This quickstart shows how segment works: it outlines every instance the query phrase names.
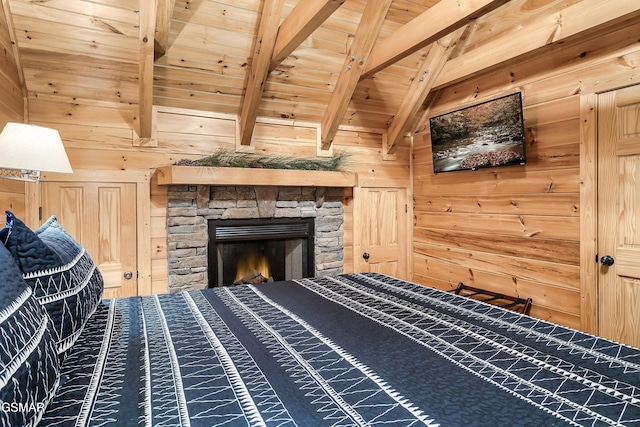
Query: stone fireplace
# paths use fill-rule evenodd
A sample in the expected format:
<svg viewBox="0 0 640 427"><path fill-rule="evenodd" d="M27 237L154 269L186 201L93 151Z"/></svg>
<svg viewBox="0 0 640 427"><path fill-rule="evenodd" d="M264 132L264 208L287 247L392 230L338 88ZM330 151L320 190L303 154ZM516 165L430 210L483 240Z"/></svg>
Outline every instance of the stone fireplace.
<svg viewBox="0 0 640 427"><path fill-rule="evenodd" d="M208 248L209 263L208 263L209 287L247 283L256 284L268 281L276 281L296 279L313 276L315 272L314 239L315 218L261 218L259 219L222 220L209 219L208 224L209 241Z"/></svg>
<svg viewBox="0 0 640 427"><path fill-rule="evenodd" d="M239 256L248 248L271 259L276 280L312 276L330 275L342 273L343 265L343 189L339 187L242 186L169 185L167 194L168 216L167 245L168 267L167 274L170 292L232 284L222 271L236 270ZM262 225L253 237L229 238L245 228L226 227L238 224L242 227L249 225ZM223 239L212 243L211 227L222 227L224 232L217 234ZM264 235L282 227L284 232L281 236ZM222 266L225 251L234 264ZM309 224L306 237L301 230ZM274 239L277 243L264 243ZM214 231L213 239L218 240Z"/></svg>

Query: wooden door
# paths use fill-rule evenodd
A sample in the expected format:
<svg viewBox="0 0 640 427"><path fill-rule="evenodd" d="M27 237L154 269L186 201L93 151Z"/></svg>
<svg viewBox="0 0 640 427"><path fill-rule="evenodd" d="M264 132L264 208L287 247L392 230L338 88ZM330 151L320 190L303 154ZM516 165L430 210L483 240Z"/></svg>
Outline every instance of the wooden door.
<svg viewBox="0 0 640 427"><path fill-rule="evenodd" d="M136 224L136 183L110 183L42 182L42 208L44 221L54 214L65 229L84 247L98 267L104 279L105 285L104 298L123 297L137 295Z"/></svg>
<svg viewBox="0 0 640 427"><path fill-rule="evenodd" d="M359 237L359 241L354 246L354 264L358 271L377 272L409 280L408 262L407 199L407 190L403 188L359 188L356 197L359 202L356 217L354 217L354 235Z"/></svg>
<svg viewBox="0 0 640 427"><path fill-rule="evenodd" d="M599 335L621 342L640 347L640 85L598 95L598 258L599 264L598 283ZM612 262L612 265L603 265Z"/></svg>

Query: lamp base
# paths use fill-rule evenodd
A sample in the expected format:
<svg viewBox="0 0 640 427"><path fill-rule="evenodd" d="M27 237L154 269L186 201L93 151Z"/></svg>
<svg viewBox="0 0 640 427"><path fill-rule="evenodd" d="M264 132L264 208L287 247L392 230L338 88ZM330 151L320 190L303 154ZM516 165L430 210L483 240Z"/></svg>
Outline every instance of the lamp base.
<svg viewBox="0 0 640 427"><path fill-rule="evenodd" d="M7 169L0 168L0 178L25 181L38 183L40 180L40 171L29 170Z"/></svg>

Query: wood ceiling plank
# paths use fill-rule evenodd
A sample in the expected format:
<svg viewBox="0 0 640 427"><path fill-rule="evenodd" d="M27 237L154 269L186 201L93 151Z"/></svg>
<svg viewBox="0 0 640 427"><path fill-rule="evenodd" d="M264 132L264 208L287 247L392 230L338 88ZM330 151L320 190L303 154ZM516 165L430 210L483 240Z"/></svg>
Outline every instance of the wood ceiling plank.
<svg viewBox="0 0 640 427"><path fill-rule="evenodd" d="M16 21L23 16L39 19L46 22L62 22L80 29L91 29L120 34L135 38L138 36L138 2L130 2L131 7L127 9L101 5L86 1L34 2L12 1L12 14L16 17Z"/></svg>
<svg viewBox="0 0 640 427"><path fill-rule="evenodd" d="M27 91L24 73L21 64L20 52L16 40L16 33L10 7L8 0L3 0L0 4L2 10L0 11L3 15L3 20L6 25L6 30L11 41L11 51L12 55L4 53L3 57L6 61L0 69L1 72L9 79L11 84L17 89L22 96L22 99L14 99L13 102L9 102L14 94L4 94L5 98L4 105L13 109L17 109L22 106L22 111L15 111L15 113L22 115L26 122L28 119L28 104Z"/></svg>
<svg viewBox="0 0 640 427"><path fill-rule="evenodd" d="M267 78L279 27L284 0L274 0L265 2L263 11L257 36L256 49L251 62L251 68L248 76L245 95L242 101L239 129L239 144L248 147L251 143L252 136L265 84Z"/></svg>
<svg viewBox="0 0 640 427"><path fill-rule="evenodd" d="M405 24L420 14L426 9L434 6L439 0L409 1L399 0L394 0L394 1L387 15L387 20L392 20L401 24Z"/></svg>
<svg viewBox="0 0 640 427"><path fill-rule="evenodd" d="M37 75L42 73L42 69L36 69L24 67L25 78L29 81L29 91L40 94L44 94L48 93L52 95L65 96L71 96L79 98L91 97L92 98L132 104L138 104L138 82L119 81L111 74L105 74L101 76L95 76L74 74L72 79L69 73L53 71L47 73L46 80L38 78Z"/></svg>
<svg viewBox="0 0 640 427"><path fill-rule="evenodd" d="M261 8L261 2L257 2L254 0L235 0L231 1L227 0L219 0L199 1L195 2L192 0L176 0L176 7L179 9L189 10L195 13L203 10L207 13L212 13L211 10L216 9L213 13L226 12L233 14L232 10L242 10L254 12L259 15Z"/></svg>
<svg viewBox="0 0 640 427"><path fill-rule="evenodd" d="M97 58L87 61L85 56L74 54L70 54L55 52L49 52L27 48L20 49L22 63L26 71L29 68L35 69L33 77L37 77L42 75L42 70L47 70L47 72L53 72L72 73L83 76L98 77L103 73L116 82L137 83L139 77L137 64ZM34 74L36 70L40 73L38 75Z"/></svg>
<svg viewBox="0 0 640 427"><path fill-rule="evenodd" d="M356 86L363 72L374 44L381 29L388 10L391 4L391 0L369 0L366 5L352 44L346 57L339 77L323 118L321 128L322 132L321 145L322 150L328 150L347 109Z"/></svg>
<svg viewBox="0 0 640 427"><path fill-rule="evenodd" d="M127 62L137 65L139 58L139 50L135 44L125 38L121 38L119 43L111 44L112 40L109 36L104 38L100 37L93 41L81 38L63 37L54 34L35 31L29 32L18 31L16 34L18 43L21 47L21 50L29 49L46 53L65 53L71 55L84 55L92 60L109 60Z"/></svg>
<svg viewBox="0 0 640 427"><path fill-rule="evenodd" d="M165 66L175 69L179 68L191 73L207 73L211 72L224 75L228 74L231 69L241 69L240 75L245 79L248 65L247 59L248 49L239 48L235 49L220 45L215 45L207 44L206 49L184 45L173 44L166 54L155 62L156 66ZM225 50L229 50L228 54Z"/></svg>
<svg viewBox="0 0 640 427"><path fill-rule="evenodd" d="M288 56L336 10L347 0L307 0L297 4L280 26L275 46L270 68L272 71Z"/></svg>
<svg viewBox="0 0 640 427"><path fill-rule="evenodd" d="M162 88L173 89L183 92L178 96L187 97L192 97L198 93L203 93L209 95L231 95L239 98L244 94L241 85L244 81L234 77L212 75L211 79L193 80L193 75L184 71L177 70L169 76L160 75L156 72L154 76L154 85L156 89Z"/></svg>
<svg viewBox="0 0 640 427"><path fill-rule="evenodd" d="M179 98L167 97L162 96L162 94L154 93L154 105L159 106L171 107L195 110L208 111L214 111L227 114L237 114L238 108L237 100L235 98L231 103L225 102L203 102L197 101L183 97Z"/></svg>
<svg viewBox="0 0 640 427"><path fill-rule="evenodd" d="M464 32L465 28L460 28L453 33L445 37L440 41L433 44L428 55L419 70L407 93L400 105L397 112L389 125L388 131L387 154L393 154L404 137L407 132L409 132L414 125L414 121L418 112L426 99L434 84L438 76L444 67L457 41Z"/></svg>
<svg viewBox="0 0 640 427"><path fill-rule="evenodd" d="M551 16L556 13L567 7L570 2L562 1L540 2L528 2L525 0L511 0L510 2L492 12L487 14L476 21L477 27L472 39L467 45L467 49L471 50L483 44L490 43L492 39L500 37L504 31L509 31L515 26L526 27L531 22L543 16ZM571 2L576 3L580 1Z"/></svg>
<svg viewBox="0 0 640 427"><path fill-rule="evenodd" d="M294 55L287 58L281 63L279 67L296 67L299 63L304 67L303 61L307 61L307 64L313 64L307 68L316 68L329 71L335 71L340 68L344 61L344 56L347 52L347 48L343 53L338 53L330 51L324 52L316 48L303 48L301 47L295 51Z"/></svg>
<svg viewBox="0 0 640 427"><path fill-rule="evenodd" d="M29 109L30 117L33 122L68 124L82 123L88 126L96 126L104 129L113 127L131 130L131 126L137 113L135 107L124 104L119 105L119 109L113 108L113 103L109 102L95 101L89 98L81 100L63 97L54 97L46 95L42 97L38 96L30 96L30 102Z"/></svg>
<svg viewBox="0 0 640 427"><path fill-rule="evenodd" d="M231 112L238 115L238 96L206 92L187 92L167 87L156 87L154 89L154 105L159 103L163 105L174 105L184 108L192 108L198 110L210 111ZM213 109L220 107L220 110ZM165 101L160 101L165 98Z"/></svg>
<svg viewBox="0 0 640 427"><path fill-rule="evenodd" d="M504 62L556 43L563 43L583 33L592 33L607 26L613 26L622 21L635 17L640 17L640 3L636 0L617 0L613 8L610 3L599 0L584 0L576 4L573 4L550 16L546 14L537 19L531 21L526 27L516 26L512 27L510 31L503 32L501 36L492 40L449 61L435 84L437 88L463 79L469 76L495 66Z"/></svg>
<svg viewBox="0 0 640 427"><path fill-rule="evenodd" d="M24 33L22 37L26 40L36 40L40 39L42 43L48 43L55 44L54 40L64 40L67 46L72 45L74 41L82 43L88 46L97 45L103 45L123 49L137 50L137 37L130 37L120 33L93 28L83 28L80 30L66 22L53 22L29 17L19 16L19 27L16 27L16 31Z"/></svg>
<svg viewBox="0 0 640 427"><path fill-rule="evenodd" d="M254 42L255 35L250 31L243 31L242 29L230 28L223 28L212 25L211 26L190 23L183 28L177 28L175 19L172 24L172 29L167 44L174 55L180 55L182 47L206 51L211 54L219 56L228 54L233 55L237 55L240 51L245 58L250 55Z"/></svg>
<svg viewBox="0 0 640 427"><path fill-rule="evenodd" d="M456 0L442 0L377 44L372 52L363 74L363 78L370 76L391 64L427 46L437 40L507 2L507 0L470 0L463 2Z"/></svg>
<svg viewBox="0 0 640 427"><path fill-rule="evenodd" d="M213 1L195 2L189 0L176 0L173 14L172 33L179 33L193 24L210 28L226 29L229 33L236 33L240 35L252 35L256 30L258 21L260 14L260 8L261 2L257 2L253 1L253 5L249 9L245 6L241 5L235 0L232 5L230 1L218 2Z"/></svg>

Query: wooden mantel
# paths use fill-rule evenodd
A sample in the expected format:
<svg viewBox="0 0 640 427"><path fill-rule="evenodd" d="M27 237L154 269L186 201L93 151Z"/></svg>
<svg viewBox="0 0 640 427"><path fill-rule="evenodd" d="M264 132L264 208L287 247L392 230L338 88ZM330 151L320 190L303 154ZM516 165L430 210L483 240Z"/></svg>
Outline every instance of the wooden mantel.
<svg viewBox="0 0 640 427"><path fill-rule="evenodd" d="M357 182L357 174L352 172L317 171L244 168L220 167L176 166L165 166L157 169L157 179L159 185L194 185L198 184L220 186L301 186L324 187L355 187Z"/></svg>

